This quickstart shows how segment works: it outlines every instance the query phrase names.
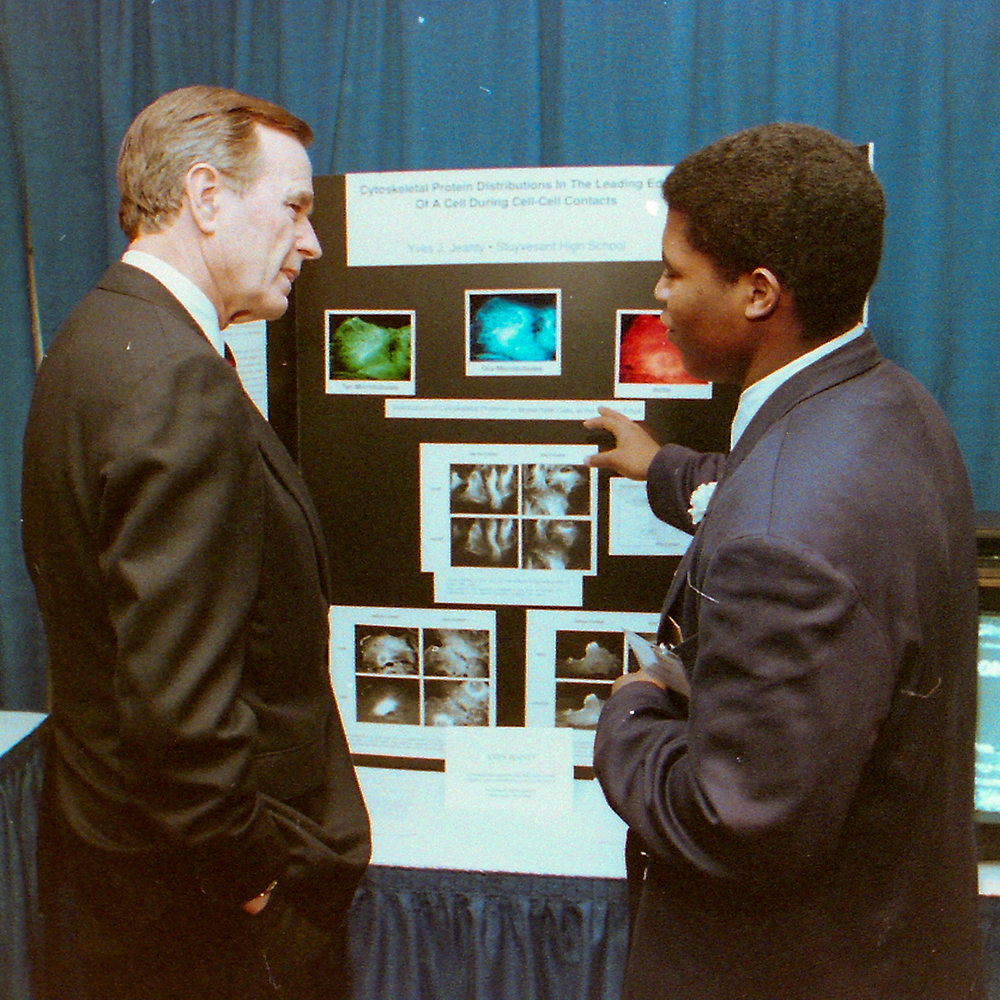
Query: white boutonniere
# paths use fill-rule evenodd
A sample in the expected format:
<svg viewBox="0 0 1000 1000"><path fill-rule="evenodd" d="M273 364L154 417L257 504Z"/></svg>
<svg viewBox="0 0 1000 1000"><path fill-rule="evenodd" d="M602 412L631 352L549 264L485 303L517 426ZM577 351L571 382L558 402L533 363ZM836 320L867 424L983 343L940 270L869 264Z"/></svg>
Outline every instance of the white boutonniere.
<svg viewBox="0 0 1000 1000"><path fill-rule="evenodd" d="M698 525L704 516L712 496L717 486L717 482L710 482L698 486L691 495L690 500L689 515L693 524Z"/></svg>

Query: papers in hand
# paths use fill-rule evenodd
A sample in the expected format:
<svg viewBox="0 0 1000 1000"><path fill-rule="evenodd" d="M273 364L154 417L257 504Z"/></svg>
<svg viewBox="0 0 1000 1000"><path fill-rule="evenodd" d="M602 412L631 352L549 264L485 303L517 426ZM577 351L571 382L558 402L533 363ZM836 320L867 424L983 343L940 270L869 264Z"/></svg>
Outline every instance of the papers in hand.
<svg viewBox="0 0 1000 1000"><path fill-rule="evenodd" d="M677 655L664 645L655 645L628 629L624 630L627 643L632 650L642 670L658 682L686 697L690 695L690 687L681 661Z"/></svg>

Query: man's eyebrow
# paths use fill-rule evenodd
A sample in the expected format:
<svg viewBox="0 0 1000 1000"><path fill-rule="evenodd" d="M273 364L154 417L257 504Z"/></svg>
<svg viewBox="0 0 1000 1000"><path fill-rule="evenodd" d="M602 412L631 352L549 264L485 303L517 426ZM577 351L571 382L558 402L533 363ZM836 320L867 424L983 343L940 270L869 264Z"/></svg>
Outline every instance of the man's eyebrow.
<svg viewBox="0 0 1000 1000"><path fill-rule="evenodd" d="M288 200L301 205L307 214L311 214L314 206L314 195L312 191L306 188L302 188L291 191L288 196Z"/></svg>

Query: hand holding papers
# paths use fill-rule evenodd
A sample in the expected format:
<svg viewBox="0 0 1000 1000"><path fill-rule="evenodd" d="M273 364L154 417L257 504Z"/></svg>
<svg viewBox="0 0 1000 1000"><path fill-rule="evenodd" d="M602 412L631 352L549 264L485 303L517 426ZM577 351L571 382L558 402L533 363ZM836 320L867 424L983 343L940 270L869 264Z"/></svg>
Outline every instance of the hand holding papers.
<svg viewBox="0 0 1000 1000"><path fill-rule="evenodd" d="M681 661L666 645L654 645L637 634L626 629L625 634L628 643L640 665L641 672L647 675L647 679L687 697L690 693L690 686ZM625 678L636 676L626 674Z"/></svg>

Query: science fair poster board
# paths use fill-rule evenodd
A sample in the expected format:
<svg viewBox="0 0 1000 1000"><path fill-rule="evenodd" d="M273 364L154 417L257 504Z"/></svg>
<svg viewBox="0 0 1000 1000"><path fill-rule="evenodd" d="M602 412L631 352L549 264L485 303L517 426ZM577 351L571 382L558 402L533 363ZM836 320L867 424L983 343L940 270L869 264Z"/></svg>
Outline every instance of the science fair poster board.
<svg viewBox="0 0 1000 1000"><path fill-rule="evenodd" d="M272 369L293 386L294 448L319 511L329 551L335 603L331 616L331 673L353 751L361 762L441 770L447 743L441 731L458 725L486 737L495 727L570 729L577 775L587 774L597 713L617 673L631 668L622 630L653 634L666 587L689 538L651 517L641 484L590 470L585 457L611 441L581 426L603 404L644 423L654 436L705 450L725 450L736 396L688 377L664 333L653 291L660 272L660 243L666 213L659 190L668 166L464 170L316 177L314 222L324 256L306 265L296 284L290 316L272 347Z"/></svg>

